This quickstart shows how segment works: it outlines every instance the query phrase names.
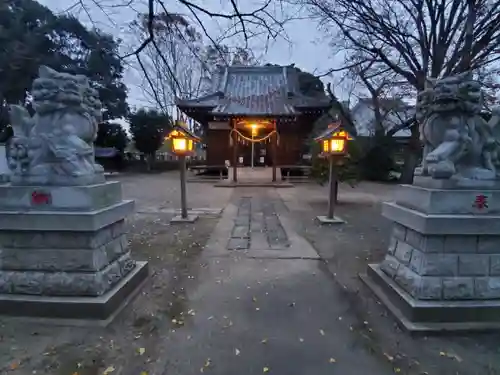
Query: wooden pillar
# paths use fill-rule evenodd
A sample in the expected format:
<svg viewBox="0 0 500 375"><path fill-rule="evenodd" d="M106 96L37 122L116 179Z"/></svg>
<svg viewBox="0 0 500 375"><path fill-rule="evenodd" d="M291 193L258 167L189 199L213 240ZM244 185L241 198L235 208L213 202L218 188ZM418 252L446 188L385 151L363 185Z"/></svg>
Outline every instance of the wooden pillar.
<svg viewBox="0 0 500 375"><path fill-rule="evenodd" d="M276 182L276 176L277 156L277 146L278 134L276 133L274 134L273 134L271 142L272 142L272 182ZM274 125L274 130L278 129L277 128L276 125L276 121Z"/></svg>
<svg viewBox="0 0 500 375"><path fill-rule="evenodd" d="M233 142L233 163L232 161L233 169L233 182L237 182L237 174L238 154L238 136L236 132L232 132ZM235 126L234 122L232 126Z"/></svg>

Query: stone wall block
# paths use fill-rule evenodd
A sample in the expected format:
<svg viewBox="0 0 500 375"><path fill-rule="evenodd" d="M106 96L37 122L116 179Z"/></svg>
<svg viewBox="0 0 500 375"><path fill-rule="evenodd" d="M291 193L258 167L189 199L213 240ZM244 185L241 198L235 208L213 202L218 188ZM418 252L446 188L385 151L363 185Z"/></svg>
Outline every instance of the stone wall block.
<svg viewBox="0 0 500 375"><path fill-rule="evenodd" d="M426 235L424 236L423 237L421 246L419 249L426 253L442 253L444 250L445 236L433 235Z"/></svg>
<svg viewBox="0 0 500 375"><path fill-rule="evenodd" d="M442 299L443 288L442 279L439 277L422 276L420 282L420 286L418 296L417 298L423 300L438 300Z"/></svg>
<svg viewBox="0 0 500 375"><path fill-rule="evenodd" d="M406 227L398 223L394 223L393 225L393 229L392 236L393 236L397 239L403 241L405 241L406 237L406 233L407 229Z"/></svg>
<svg viewBox="0 0 500 375"><path fill-rule="evenodd" d="M115 238L106 244L100 247L104 250L107 257L109 263L116 259L127 251L128 247L126 237L124 234L119 237Z"/></svg>
<svg viewBox="0 0 500 375"><path fill-rule="evenodd" d="M130 253L127 252L103 269L96 272L51 272L33 271L29 272L23 271L0 271L0 293L9 293L31 295L72 296L99 296L104 294L110 289L135 267L135 262L130 257Z"/></svg>
<svg viewBox="0 0 500 375"><path fill-rule="evenodd" d="M499 236L493 235L481 235L483 236L478 236L478 240L477 251L479 253L500 254L500 234Z"/></svg>
<svg viewBox="0 0 500 375"><path fill-rule="evenodd" d="M445 237L444 250L445 253L475 253L477 250L478 240L478 236L456 235L449 235Z"/></svg>
<svg viewBox="0 0 500 375"><path fill-rule="evenodd" d="M490 255L490 267L489 274L493 276L500 276L500 254L496 254L494 255Z"/></svg>
<svg viewBox="0 0 500 375"><path fill-rule="evenodd" d="M398 241L396 249L394 254L397 259L403 264L408 265L410 262L412 254L413 249L410 245L405 242L401 241Z"/></svg>
<svg viewBox="0 0 500 375"><path fill-rule="evenodd" d="M465 254L459 255L458 270L459 268L458 274L464 276L487 276L489 273L489 256L481 254Z"/></svg>
<svg viewBox="0 0 500 375"><path fill-rule="evenodd" d="M397 273L398 270L401 265L399 261L394 257L390 255L386 255L385 259L382 261L380 265L380 269L389 276L389 277L394 278Z"/></svg>
<svg viewBox="0 0 500 375"><path fill-rule="evenodd" d="M422 261L420 272L420 275L427 276L454 276L458 275L458 255L454 254L426 254Z"/></svg>
<svg viewBox="0 0 500 375"><path fill-rule="evenodd" d="M111 234L112 238L116 238L126 233L126 225L125 220L120 220L110 226L111 228Z"/></svg>
<svg viewBox="0 0 500 375"><path fill-rule="evenodd" d="M475 279L475 297L478 299L500 299L500 277L480 277Z"/></svg>
<svg viewBox="0 0 500 375"><path fill-rule="evenodd" d="M420 287L420 281L421 277L407 267L401 265L398 270L396 275L394 279L396 283L408 293L412 296L416 298L418 295Z"/></svg>
<svg viewBox="0 0 500 375"><path fill-rule="evenodd" d="M89 239L89 246L93 248L97 248L109 242L113 239L113 236L112 227L114 224L111 225L103 228L97 232L92 234L91 235Z"/></svg>
<svg viewBox="0 0 500 375"><path fill-rule="evenodd" d="M422 266L424 259L425 255L421 251L417 249L413 249L409 267L412 271L420 275L421 273Z"/></svg>
<svg viewBox="0 0 500 375"><path fill-rule="evenodd" d="M416 231L408 228L406 232L406 237L405 242L407 243L414 248L419 249L421 249L423 244L424 236Z"/></svg>
<svg viewBox="0 0 500 375"><path fill-rule="evenodd" d="M388 254L393 255L395 252L397 245L398 241L396 237L392 236L391 235L390 242L388 248Z"/></svg>
<svg viewBox="0 0 500 375"><path fill-rule="evenodd" d="M442 278L443 288L443 298L447 300L458 300L473 299L475 295L474 290L474 279L470 277L455 277L451 278Z"/></svg>
<svg viewBox="0 0 500 375"><path fill-rule="evenodd" d="M6 270L31 271L48 271L52 272L61 271L73 272L82 271L97 271L108 263L107 260L102 261L103 265L98 269L94 263L94 259L97 255L93 250L83 249L21 249L5 248L0 251L0 269Z"/></svg>

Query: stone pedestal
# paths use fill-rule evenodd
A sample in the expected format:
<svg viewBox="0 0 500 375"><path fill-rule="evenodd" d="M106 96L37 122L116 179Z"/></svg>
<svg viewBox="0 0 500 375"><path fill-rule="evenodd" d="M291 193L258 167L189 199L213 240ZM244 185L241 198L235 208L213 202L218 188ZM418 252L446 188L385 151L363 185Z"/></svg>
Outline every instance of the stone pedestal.
<svg viewBox="0 0 500 375"><path fill-rule="evenodd" d="M383 215L394 222L389 248L385 259L379 264L369 265L368 274L362 277L370 287L408 329L424 331L443 330L460 330L500 328L500 188L494 184L465 188L448 180L446 188L437 185L440 181L418 178L413 185L402 185L392 202L383 204Z"/></svg>
<svg viewBox="0 0 500 375"><path fill-rule="evenodd" d="M0 187L0 314L6 315L85 320L97 321L105 324L134 293L147 276L147 262L136 262L131 259L125 232L125 218L133 210L134 202L122 199L120 182L106 182L97 185L64 187L48 186L14 186L7 184Z"/></svg>

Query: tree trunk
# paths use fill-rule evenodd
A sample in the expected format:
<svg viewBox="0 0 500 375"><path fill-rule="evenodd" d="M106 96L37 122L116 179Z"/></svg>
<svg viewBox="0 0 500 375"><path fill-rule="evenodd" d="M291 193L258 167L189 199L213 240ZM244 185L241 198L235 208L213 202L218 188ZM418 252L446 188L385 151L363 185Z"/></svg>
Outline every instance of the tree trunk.
<svg viewBox="0 0 500 375"><path fill-rule="evenodd" d="M419 130L417 126L411 127L411 135L409 143L404 152L404 163L400 181L403 184L413 184L414 171L417 165L421 151L421 147L419 139Z"/></svg>
<svg viewBox="0 0 500 375"><path fill-rule="evenodd" d="M147 155L146 161L147 165L147 171L150 172L151 172L152 168L155 158L155 154L154 153L152 154Z"/></svg>

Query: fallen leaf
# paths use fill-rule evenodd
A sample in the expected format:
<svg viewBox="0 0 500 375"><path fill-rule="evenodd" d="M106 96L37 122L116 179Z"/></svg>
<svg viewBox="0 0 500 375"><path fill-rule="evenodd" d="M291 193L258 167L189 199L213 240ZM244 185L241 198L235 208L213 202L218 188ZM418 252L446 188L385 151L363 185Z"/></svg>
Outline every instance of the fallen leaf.
<svg viewBox="0 0 500 375"><path fill-rule="evenodd" d="M71 375L79 375L79 373L77 372L75 372Z"/></svg>
<svg viewBox="0 0 500 375"><path fill-rule="evenodd" d="M330 358L329 361L331 363L336 363L336 359L332 358Z"/></svg>
<svg viewBox="0 0 500 375"><path fill-rule="evenodd" d="M19 361L14 361L16 362L12 362L10 366L10 369L13 370L17 369L19 367L20 363Z"/></svg>
<svg viewBox="0 0 500 375"><path fill-rule="evenodd" d="M252 297L252 300L253 302L257 302L257 298L256 297Z"/></svg>
<svg viewBox="0 0 500 375"><path fill-rule="evenodd" d="M261 341L262 344L266 344L268 340L269 339L265 338Z"/></svg>
<svg viewBox="0 0 500 375"><path fill-rule="evenodd" d="M115 371L115 368L112 366L107 367L104 371L103 374L103 375L107 375Z"/></svg>
<svg viewBox="0 0 500 375"><path fill-rule="evenodd" d="M139 355L143 355L145 352L145 348L142 347L138 349L138 351Z"/></svg>
<svg viewBox="0 0 500 375"><path fill-rule="evenodd" d="M438 354L440 354L440 356L446 356L446 353L442 351Z"/></svg>
<svg viewBox="0 0 500 375"><path fill-rule="evenodd" d="M237 357L240 353L240 350L236 348L235 351L235 355L237 355Z"/></svg>
<svg viewBox="0 0 500 375"><path fill-rule="evenodd" d="M263 370L264 373L268 373L270 371L268 367L264 367Z"/></svg>
<svg viewBox="0 0 500 375"><path fill-rule="evenodd" d="M386 358L391 362L394 360L394 357L386 353L383 353Z"/></svg>
<svg viewBox="0 0 500 375"><path fill-rule="evenodd" d="M143 371L139 374L142 375L147 375L149 374L145 371Z"/></svg>
<svg viewBox="0 0 500 375"><path fill-rule="evenodd" d="M209 367L211 364L211 359L209 358L207 358L206 363L205 361L204 367Z"/></svg>
<svg viewBox="0 0 500 375"><path fill-rule="evenodd" d="M320 329L319 331L322 336L326 335L325 334L324 330Z"/></svg>
<svg viewBox="0 0 500 375"><path fill-rule="evenodd" d="M396 373L400 373L401 371L401 369L399 368L394 368L394 372Z"/></svg>

